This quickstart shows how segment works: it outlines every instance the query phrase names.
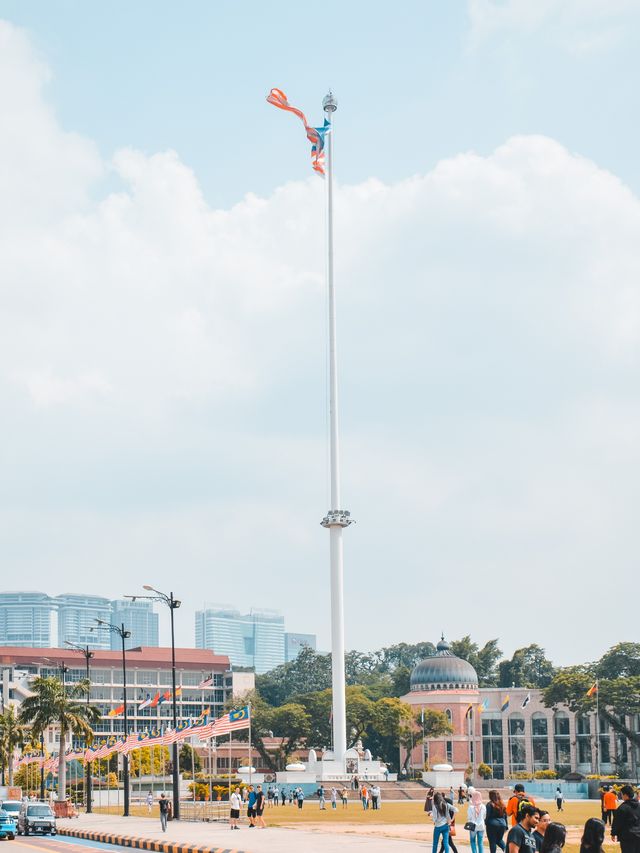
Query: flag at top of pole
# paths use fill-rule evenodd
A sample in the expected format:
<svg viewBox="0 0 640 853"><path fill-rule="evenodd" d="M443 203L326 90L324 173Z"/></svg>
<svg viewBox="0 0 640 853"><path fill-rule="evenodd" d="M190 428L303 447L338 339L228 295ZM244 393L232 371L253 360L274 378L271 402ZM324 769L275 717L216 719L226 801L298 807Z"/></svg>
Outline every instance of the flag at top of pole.
<svg viewBox="0 0 640 853"><path fill-rule="evenodd" d="M325 137L331 128L331 122L326 118L322 127L313 127L309 125L303 112L297 108L289 104L287 97L280 89L272 88L266 99L267 102L283 110L291 112L300 118L304 125L307 137L312 144L311 155L312 163L312 167L319 175L324 176L325 172L324 166L325 160L324 150L325 146Z"/></svg>

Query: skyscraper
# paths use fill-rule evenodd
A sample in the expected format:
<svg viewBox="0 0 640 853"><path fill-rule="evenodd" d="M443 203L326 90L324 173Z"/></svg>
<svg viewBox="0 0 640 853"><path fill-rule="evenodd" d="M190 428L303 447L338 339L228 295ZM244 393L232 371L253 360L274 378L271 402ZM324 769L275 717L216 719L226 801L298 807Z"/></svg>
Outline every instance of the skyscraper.
<svg viewBox="0 0 640 853"><path fill-rule="evenodd" d="M152 602L146 601L134 601L126 599L124 600L114 600L111 604L111 621L117 625L124 624L126 629L131 631L131 636L127 641L127 647L134 648L139 646L146 647L159 647L158 614L154 612ZM111 633L110 640L112 649L120 648L121 639L116 635Z"/></svg>
<svg viewBox="0 0 640 853"><path fill-rule="evenodd" d="M110 633L102 630L96 630L95 618L107 622L111 621L111 604L109 599L97 596L80 594L60 594L53 601L57 604L58 612L58 646L62 647L68 641L95 649L110 649L111 645Z"/></svg>
<svg viewBox="0 0 640 853"><path fill-rule="evenodd" d="M262 673L284 663L284 618L280 613L270 610L251 610L249 614L242 614L231 606L215 605L209 608L196 612L195 622L196 636L196 647L213 650L218 654L228 654L233 666L253 667L256 673Z"/></svg>
<svg viewBox="0 0 640 853"><path fill-rule="evenodd" d="M34 647L51 647L51 618L55 605L54 601L46 594L38 592L1 592L0 597L0 645L11 646Z"/></svg>
<svg viewBox="0 0 640 853"><path fill-rule="evenodd" d="M315 651L317 639L315 634L310 634L285 632L284 637L284 652L285 662L290 662L296 659L302 648L307 647Z"/></svg>

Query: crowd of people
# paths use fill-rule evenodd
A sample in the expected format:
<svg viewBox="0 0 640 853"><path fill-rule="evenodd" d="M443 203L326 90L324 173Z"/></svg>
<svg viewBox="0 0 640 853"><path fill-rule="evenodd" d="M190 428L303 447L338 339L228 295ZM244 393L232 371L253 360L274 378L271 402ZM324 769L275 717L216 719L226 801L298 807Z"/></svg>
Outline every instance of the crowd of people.
<svg viewBox="0 0 640 853"><path fill-rule="evenodd" d="M549 812L537 806L522 784L516 784L512 795L506 804L497 790L489 790L486 804L481 792L473 788L458 790L458 807L468 800L465 828L468 833L472 853L484 853L483 847L486 834L490 853L496 853L498 848L505 853L560 853L566 841L566 827L562 823L552 820ZM602 800L602 819L590 818L585 822L579 853L602 853L607 822L611 824L611 840L620 842L622 853L640 853L640 805L631 785L623 785L620 792L623 801L618 805L615 792L605 791ZM459 811L452 788L447 795L430 788L425 801L425 811L431 815L434 823L432 853L457 853L454 839L456 835L456 815ZM559 786L555 797L557 812L564 811L564 798Z"/></svg>

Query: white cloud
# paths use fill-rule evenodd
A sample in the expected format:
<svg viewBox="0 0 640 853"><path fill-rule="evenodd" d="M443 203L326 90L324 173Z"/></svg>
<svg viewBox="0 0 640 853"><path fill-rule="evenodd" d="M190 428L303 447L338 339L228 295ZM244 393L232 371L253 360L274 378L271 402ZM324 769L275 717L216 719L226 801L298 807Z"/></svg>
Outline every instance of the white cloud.
<svg viewBox="0 0 640 853"><path fill-rule="evenodd" d="M640 0L534 0L468 0L468 8L472 38L477 43L497 34L527 36L546 28L556 41L573 53L589 53L608 49L615 45L624 34L623 20L640 11Z"/></svg>
<svg viewBox="0 0 640 853"><path fill-rule="evenodd" d="M22 33L3 23L0 27L0 101L16 115L10 139L0 136L3 181L0 210L0 302L0 416L6 448L0 487L0 528L3 551L36 586L46 586L52 559L36 532L56 541L56 573L72 578L92 563L122 585L152 570L159 586L189 571L199 587L183 618L204 599L217 598L219 573L226 573L222 598L247 587L245 572L260 566L260 599L238 603L281 606L310 629L325 629L325 536L318 523L327 507L322 465L324 425L322 183L314 178L280 187L268 199L249 195L229 210L211 209L194 174L173 151L148 155L124 147L102 163L92 142L60 128L41 91L49 75ZM376 179L336 190L337 270L344 420L346 502L359 522L347 540L347 583L356 607L349 612L349 643L373 645L442 628L425 626L422 601L395 583L385 590L387 617L372 630L369 616L391 568L419 589L426 575L464 580L522 569L539 584L558 583L569 565L596 579L611 559L624 568L635 548L635 483L640 323L640 202L618 178L545 136L517 136L484 157L470 151L444 160L429 172L388 186ZM484 634L486 615L460 600L448 632ZM508 644L521 633L520 619L508 610L497 620ZM112 170L120 190L96 199L95 179ZM617 615L622 629L636 620L631 605ZM586 585L571 591L577 606L588 605ZM495 592L501 606L513 601L513 588ZM549 601L549 613L560 619L563 597Z"/></svg>

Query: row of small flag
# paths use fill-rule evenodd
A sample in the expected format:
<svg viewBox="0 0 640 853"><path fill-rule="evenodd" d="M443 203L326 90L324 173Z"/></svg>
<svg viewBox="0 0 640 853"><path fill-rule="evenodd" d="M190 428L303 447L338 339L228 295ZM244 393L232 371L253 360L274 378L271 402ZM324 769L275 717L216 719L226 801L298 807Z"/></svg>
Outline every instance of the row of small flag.
<svg viewBox="0 0 640 853"><path fill-rule="evenodd" d="M153 698L148 693L146 698L138 707L138 711L142 711L146 708L154 708L164 703L172 700L174 692L170 689L164 692L157 692ZM123 703L109 711L107 716L114 717L124 714L125 706ZM177 687L175 693L176 698L180 697L182 693L182 687Z"/></svg>

